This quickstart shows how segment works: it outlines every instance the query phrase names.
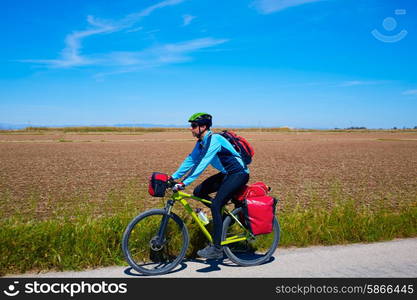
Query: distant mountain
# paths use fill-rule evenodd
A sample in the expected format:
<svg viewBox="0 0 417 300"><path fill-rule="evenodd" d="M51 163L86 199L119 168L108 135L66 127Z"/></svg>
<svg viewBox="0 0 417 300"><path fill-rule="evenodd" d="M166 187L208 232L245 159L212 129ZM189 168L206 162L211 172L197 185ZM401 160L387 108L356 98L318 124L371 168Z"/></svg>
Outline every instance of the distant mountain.
<svg viewBox="0 0 417 300"><path fill-rule="evenodd" d="M91 124L87 125L83 124L54 124L50 125L34 124L18 124L4 123L0 123L0 130L16 130L23 129L29 127L54 127L58 128L69 127L131 127L154 128L188 128L187 124L178 125L170 124L162 124L140 123L130 123L108 124ZM301 129L313 129L320 130L339 129L337 128L316 127L308 128L296 128L289 126L271 126L249 125L237 125L231 124L225 125L219 124L221 125L216 124L215 128L278 128ZM340 128L343 129L353 129L351 128Z"/></svg>
<svg viewBox="0 0 417 300"><path fill-rule="evenodd" d="M138 127L147 128L151 127L168 128L182 128L186 126L182 125L172 125L156 124L144 123L140 123L138 124L117 124L111 125L109 126L116 127ZM106 126L108 125L103 125Z"/></svg>
<svg viewBox="0 0 417 300"><path fill-rule="evenodd" d="M187 124L180 125L166 124L137 123L105 124L92 124L88 125L82 124L68 124L64 125L60 124L45 125L39 124L20 124L0 123L0 129L7 130L14 130L23 129L29 127L55 127L59 128L66 127L131 127L154 128L156 127L161 128L183 128L187 127ZM245 126L241 125L236 125L231 124L227 125L218 125L214 127L221 128L265 128L268 126L250 125Z"/></svg>
<svg viewBox="0 0 417 300"><path fill-rule="evenodd" d="M32 125L24 124L14 124L4 123L0 123L0 129L3 130L13 130L22 129L30 126Z"/></svg>

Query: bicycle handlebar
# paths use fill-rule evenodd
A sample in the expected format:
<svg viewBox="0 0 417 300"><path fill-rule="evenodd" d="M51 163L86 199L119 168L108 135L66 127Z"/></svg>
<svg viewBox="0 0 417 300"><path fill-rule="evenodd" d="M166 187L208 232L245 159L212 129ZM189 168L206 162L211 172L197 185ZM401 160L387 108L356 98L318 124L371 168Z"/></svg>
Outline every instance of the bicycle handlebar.
<svg viewBox="0 0 417 300"><path fill-rule="evenodd" d="M170 179L167 181L167 188L171 189L171 191L178 182L174 181L176 180Z"/></svg>

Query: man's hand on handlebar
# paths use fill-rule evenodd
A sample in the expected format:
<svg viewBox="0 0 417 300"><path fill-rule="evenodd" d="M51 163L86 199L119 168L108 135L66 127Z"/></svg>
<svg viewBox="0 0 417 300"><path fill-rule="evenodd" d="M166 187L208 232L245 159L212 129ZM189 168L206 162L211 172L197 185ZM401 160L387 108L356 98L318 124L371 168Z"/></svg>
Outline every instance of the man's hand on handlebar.
<svg viewBox="0 0 417 300"><path fill-rule="evenodd" d="M173 192L178 192L180 190L184 190L185 188L185 187L184 183L180 182L179 183L175 181L172 177L171 175L168 179L168 186L170 189L171 187Z"/></svg>
<svg viewBox="0 0 417 300"><path fill-rule="evenodd" d="M185 187L184 183L180 182L181 183L176 183L173 187L173 189L172 187L173 192L178 192L180 190L184 190L185 188Z"/></svg>

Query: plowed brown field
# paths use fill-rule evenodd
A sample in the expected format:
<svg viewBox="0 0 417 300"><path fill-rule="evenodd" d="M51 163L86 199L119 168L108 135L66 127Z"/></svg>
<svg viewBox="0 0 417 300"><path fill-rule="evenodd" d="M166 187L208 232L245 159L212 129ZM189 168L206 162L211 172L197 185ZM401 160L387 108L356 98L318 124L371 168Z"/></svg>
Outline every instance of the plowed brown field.
<svg viewBox="0 0 417 300"><path fill-rule="evenodd" d="M98 206L106 202L111 191L123 189L129 182L150 207L156 200L146 195L148 177L154 170L172 174L195 144L189 132L162 132L158 133L128 134L112 133L95 134L47 133L39 135L31 134L0 134L0 207L4 217L20 210L24 211L36 201L38 216L48 215L58 201L69 209L79 201L86 201ZM285 133L241 132L254 146L256 152L251 168L251 182L264 181L273 187L275 196L279 197L283 208L299 203L305 205L317 197L331 202L335 192L351 196L355 201L370 203L376 199L383 199L394 207L404 201L417 202L417 132L291 132ZM216 172L210 167L195 183Z"/></svg>

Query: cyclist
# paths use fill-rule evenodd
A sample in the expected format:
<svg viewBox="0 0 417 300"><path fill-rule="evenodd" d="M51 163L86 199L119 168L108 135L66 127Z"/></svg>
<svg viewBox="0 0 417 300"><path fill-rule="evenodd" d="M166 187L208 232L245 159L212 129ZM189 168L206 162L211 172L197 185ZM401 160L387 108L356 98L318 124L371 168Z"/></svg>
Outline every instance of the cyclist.
<svg viewBox="0 0 417 300"><path fill-rule="evenodd" d="M223 252L221 247L222 221L222 216L221 212L222 208L240 188L248 182L249 178L249 170L243 161L240 155L228 141L224 137L219 134L213 134L210 128L212 125L212 116L207 113L200 112L192 115L189 119L192 134L197 140L195 147L178 169L171 177L174 181L181 178L187 173L182 182L178 183L173 187L175 191L182 190L193 182L207 167L210 164L220 172L208 178L195 188L193 194L198 197L213 201L210 207L213 219L213 245L209 245L205 248L198 251L197 254L201 257L209 259L219 259L223 257ZM210 198L209 194L217 192L214 198Z"/></svg>

